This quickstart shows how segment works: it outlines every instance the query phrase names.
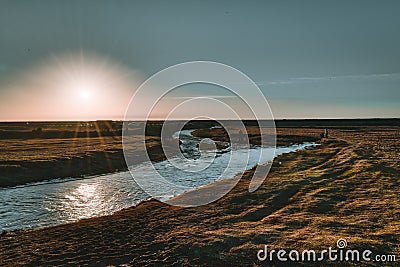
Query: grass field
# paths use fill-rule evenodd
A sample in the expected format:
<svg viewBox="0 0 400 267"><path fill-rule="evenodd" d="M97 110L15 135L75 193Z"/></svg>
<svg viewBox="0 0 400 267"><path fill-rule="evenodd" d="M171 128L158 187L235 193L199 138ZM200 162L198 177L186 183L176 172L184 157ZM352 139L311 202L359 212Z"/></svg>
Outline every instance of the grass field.
<svg viewBox="0 0 400 267"><path fill-rule="evenodd" d="M216 202L196 208L184 208L174 207L152 200L109 216L83 220L75 223L30 231L17 231L4 234L0 237L0 265L13 266L20 264L61 266L74 265L120 266L189 265L227 266L240 265L247 266L314 265L309 262L259 262L256 256L257 251L267 245L272 249L312 249L318 251L336 246L338 238L346 238L349 249L371 250L374 254L393 254L400 260L400 190L399 127L343 127L331 130L331 138L321 140L321 145L307 150L281 155L275 160L270 173L260 188L252 194L247 189L253 170L246 171L237 186L227 195ZM394 266L398 263L356 262L335 262L325 261L315 265L336 266ZM309 128L280 128L277 133L296 136L304 133L318 133L321 129Z"/></svg>
<svg viewBox="0 0 400 267"><path fill-rule="evenodd" d="M13 186L34 182L58 178L71 177L81 177L127 170L123 152L121 129L108 128L93 122L70 122L58 123L54 122L44 123L0 123L0 187ZM165 159L160 141L160 134L162 123L158 122L150 125L146 128L146 143L147 151L152 161L156 162ZM301 131L289 130L285 133L279 132L277 145L283 146L292 144L318 140L321 129L310 129ZM144 150L141 143L140 131L134 129L130 138L129 147L137 156L130 161L140 163ZM259 145L259 132L255 126L248 127L251 144ZM215 124L207 121L189 124L189 128L197 128L208 127ZM216 137L213 131L205 130L197 130L207 137ZM215 129L217 135L219 130ZM221 136L224 141L225 136Z"/></svg>

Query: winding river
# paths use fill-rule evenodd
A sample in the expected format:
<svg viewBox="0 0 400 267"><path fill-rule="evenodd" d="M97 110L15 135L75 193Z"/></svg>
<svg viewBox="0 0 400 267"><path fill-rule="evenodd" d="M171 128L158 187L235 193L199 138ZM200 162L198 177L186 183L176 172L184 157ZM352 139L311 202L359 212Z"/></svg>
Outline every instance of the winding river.
<svg viewBox="0 0 400 267"><path fill-rule="evenodd" d="M0 230L33 229L76 221L80 219L112 214L117 211L134 205L150 197L137 185L129 172L121 172L77 179L59 179L43 182L33 183L26 185L0 189ZM228 178L240 173L244 169L232 167L241 164L235 164L235 160L243 160L240 155L249 155L246 169L250 169L259 162L263 163L268 162L267 158L259 160L260 156L264 150L271 152L271 148L264 148L256 147L249 149L236 148L235 152L238 157L232 158L230 151L203 151L200 158L199 151L196 146L200 141L191 135L191 131L181 131L179 137L182 142L181 148L185 157L194 159L197 166L204 164L207 168L201 172L189 172L177 170L174 163L175 158L153 164L156 170L168 180L194 188L211 183L218 179ZM277 147L275 156L316 145L312 143L304 143L287 147ZM149 167L143 164L135 167L132 171L135 176L146 177ZM174 192L163 197L170 197L184 192ZM194 161L188 161L189 166ZM177 133L174 137L178 137Z"/></svg>

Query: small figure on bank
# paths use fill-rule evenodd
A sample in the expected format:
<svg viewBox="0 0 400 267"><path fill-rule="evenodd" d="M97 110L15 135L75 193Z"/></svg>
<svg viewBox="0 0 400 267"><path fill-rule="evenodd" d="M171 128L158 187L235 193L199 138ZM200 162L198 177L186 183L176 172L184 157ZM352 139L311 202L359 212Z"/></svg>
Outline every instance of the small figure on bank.
<svg viewBox="0 0 400 267"><path fill-rule="evenodd" d="M325 135L324 133L326 139L327 137L328 139L328 133L329 135L328 128L325 129Z"/></svg>
<svg viewBox="0 0 400 267"><path fill-rule="evenodd" d="M238 141L240 144L243 140L243 132L240 130L239 129L238 136Z"/></svg>

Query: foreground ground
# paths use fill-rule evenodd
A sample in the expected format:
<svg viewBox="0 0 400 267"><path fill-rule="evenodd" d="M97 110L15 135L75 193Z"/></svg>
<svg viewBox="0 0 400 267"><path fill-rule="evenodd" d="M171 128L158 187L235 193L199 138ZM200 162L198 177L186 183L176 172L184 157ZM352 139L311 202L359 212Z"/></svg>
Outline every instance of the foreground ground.
<svg viewBox="0 0 400 267"><path fill-rule="evenodd" d="M318 251L336 246L338 238L346 238L348 249L371 250L374 254L394 254L400 261L400 191L399 128L374 128L332 129L330 138L322 140L321 145L309 150L282 155L275 160L271 171L261 188L251 194L247 190L252 171L247 171L233 191L218 201L205 206L194 208L173 207L153 200L109 216L84 220L75 223L31 231L16 231L4 234L0 238L0 266L26 265L35 266L49 265L54 266L78 265L85 266L141 266L164 265L252 266L281 265L280 262L259 262L256 255L266 244L272 249L300 250L311 249ZM396 267L396 263L359 262L354 263L324 261L317 265L392 265ZM279 131L319 132L313 129L282 129ZM292 265L311 264L307 262Z"/></svg>

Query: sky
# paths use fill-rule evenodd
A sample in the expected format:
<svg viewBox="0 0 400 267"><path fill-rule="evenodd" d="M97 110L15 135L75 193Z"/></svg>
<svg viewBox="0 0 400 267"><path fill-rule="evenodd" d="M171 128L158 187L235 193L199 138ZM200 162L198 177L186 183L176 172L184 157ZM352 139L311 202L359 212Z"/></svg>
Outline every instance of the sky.
<svg viewBox="0 0 400 267"><path fill-rule="evenodd" d="M0 1L0 121L122 119L137 88L148 78L167 67L184 62L197 60L223 63L240 70L257 84L267 100L275 118L357 118L400 117L400 5L399 1L338 0L334 1L118 1L4 1ZM179 102L192 97L211 96L232 107L245 117L247 113L239 97L217 86L192 84L178 89L158 103L153 114L155 118L164 118ZM194 116L207 106L200 102L176 117ZM226 116L216 106L212 113L217 117ZM252 92L254 100L246 104L257 103L257 94Z"/></svg>

